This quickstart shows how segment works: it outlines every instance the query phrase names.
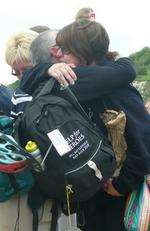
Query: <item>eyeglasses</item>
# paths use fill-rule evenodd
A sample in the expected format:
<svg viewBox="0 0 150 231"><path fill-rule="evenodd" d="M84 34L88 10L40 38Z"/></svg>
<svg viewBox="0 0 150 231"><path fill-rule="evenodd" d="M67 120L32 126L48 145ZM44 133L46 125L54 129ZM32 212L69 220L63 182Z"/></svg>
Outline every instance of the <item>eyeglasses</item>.
<svg viewBox="0 0 150 231"><path fill-rule="evenodd" d="M65 48L64 47L60 47L61 51L63 55L65 54L69 54L70 52Z"/></svg>
<svg viewBox="0 0 150 231"><path fill-rule="evenodd" d="M22 73L18 70L16 70L12 68L11 73L11 75L16 76L20 76L21 74Z"/></svg>
<svg viewBox="0 0 150 231"><path fill-rule="evenodd" d="M12 67L11 74L11 75L16 76L18 77L22 75L24 71L31 68L33 66L27 66L19 70L17 70L13 68Z"/></svg>

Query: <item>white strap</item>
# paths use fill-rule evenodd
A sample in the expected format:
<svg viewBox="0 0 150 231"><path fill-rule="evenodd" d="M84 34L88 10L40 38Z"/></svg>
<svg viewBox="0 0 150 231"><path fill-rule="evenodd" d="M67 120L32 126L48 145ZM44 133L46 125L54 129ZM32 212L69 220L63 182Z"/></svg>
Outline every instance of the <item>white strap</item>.
<svg viewBox="0 0 150 231"><path fill-rule="evenodd" d="M102 180L103 176L102 176L101 172L93 161L89 160L91 161L88 161L87 165L92 169L95 171L95 176L101 180Z"/></svg>

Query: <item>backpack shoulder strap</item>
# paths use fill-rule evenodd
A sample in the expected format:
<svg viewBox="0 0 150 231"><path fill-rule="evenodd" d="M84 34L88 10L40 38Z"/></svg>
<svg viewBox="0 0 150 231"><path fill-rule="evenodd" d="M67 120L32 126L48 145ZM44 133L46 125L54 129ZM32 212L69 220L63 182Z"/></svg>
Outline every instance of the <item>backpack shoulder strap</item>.
<svg viewBox="0 0 150 231"><path fill-rule="evenodd" d="M76 109L77 110L78 110L85 119L90 123L92 122L90 118L81 105L78 101L78 100L75 95L69 87L70 86L64 86L60 88L60 90L66 92L64 93L68 96L68 100Z"/></svg>
<svg viewBox="0 0 150 231"><path fill-rule="evenodd" d="M37 182L33 187L28 194L28 196L27 203L29 207L31 210L33 216L32 231L38 231L38 225L39 221L38 214L38 210L42 207L40 206L44 206L44 204L47 198L40 190L38 184L37 186Z"/></svg>
<svg viewBox="0 0 150 231"><path fill-rule="evenodd" d="M44 86L41 90L37 95L35 98L35 99L40 97L41 96L45 95L46 94L51 93L51 92L53 88L55 83L55 79L51 77L45 84Z"/></svg>
<svg viewBox="0 0 150 231"><path fill-rule="evenodd" d="M57 224L59 215L59 202L57 200L53 199L52 202L52 210L51 208L52 216L50 228L50 231L56 231L58 228Z"/></svg>

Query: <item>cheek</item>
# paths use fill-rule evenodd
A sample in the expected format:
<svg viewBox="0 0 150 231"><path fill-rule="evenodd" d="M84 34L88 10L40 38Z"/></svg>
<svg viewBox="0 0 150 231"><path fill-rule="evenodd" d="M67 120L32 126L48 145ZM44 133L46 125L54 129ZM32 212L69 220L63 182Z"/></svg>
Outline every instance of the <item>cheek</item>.
<svg viewBox="0 0 150 231"><path fill-rule="evenodd" d="M74 66L79 66L81 64L79 60L75 57L72 57L71 62L72 63L76 65Z"/></svg>
<svg viewBox="0 0 150 231"><path fill-rule="evenodd" d="M62 57L58 57L53 60L58 63L59 62L63 62L67 63L67 61L65 57L64 56Z"/></svg>
<svg viewBox="0 0 150 231"><path fill-rule="evenodd" d="M72 63L76 65L79 65L79 61L74 55L70 54L66 55L65 59L66 61L64 62L71 63Z"/></svg>
<svg viewBox="0 0 150 231"><path fill-rule="evenodd" d="M77 66L80 64L77 58L71 54L63 54L63 56L59 58L58 62L64 62L68 64L71 63L75 64Z"/></svg>
<svg viewBox="0 0 150 231"><path fill-rule="evenodd" d="M64 55L59 58L58 61L60 62L71 63L72 60L71 59L69 56L64 54Z"/></svg>
<svg viewBox="0 0 150 231"><path fill-rule="evenodd" d="M59 48L56 53L56 58L60 58L63 57L63 54L60 48Z"/></svg>
<svg viewBox="0 0 150 231"><path fill-rule="evenodd" d="M64 55L65 62L70 63L74 63L74 60L71 56L67 55L65 57Z"/></svg>

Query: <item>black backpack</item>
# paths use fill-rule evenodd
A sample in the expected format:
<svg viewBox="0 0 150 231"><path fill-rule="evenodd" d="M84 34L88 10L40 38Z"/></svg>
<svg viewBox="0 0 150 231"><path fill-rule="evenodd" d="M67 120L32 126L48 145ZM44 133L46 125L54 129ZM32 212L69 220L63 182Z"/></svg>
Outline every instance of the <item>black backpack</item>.
<svg viewBox="0 0 150 231"><path fill-rule="evenodd" d="M81 201L89 199L91 197L99 190L103 183L111 177L115 169L116 165L115 155L111 146L108 140L90 119L81 106L74 95L68 87L64 89L66 97L64 98L51 94L52 89L54 85L54 81L50 79L43 88L39 94L35 97L33 101L29 103L19 123L18 129L21 130L21 138L25 141L31 140L36 142L40 149L44 159L42 164L44 169L42 173L36 173L38 187L47 197L62 200L66 199L66 188L69 188L72 193L72 201Z"/></svg>

